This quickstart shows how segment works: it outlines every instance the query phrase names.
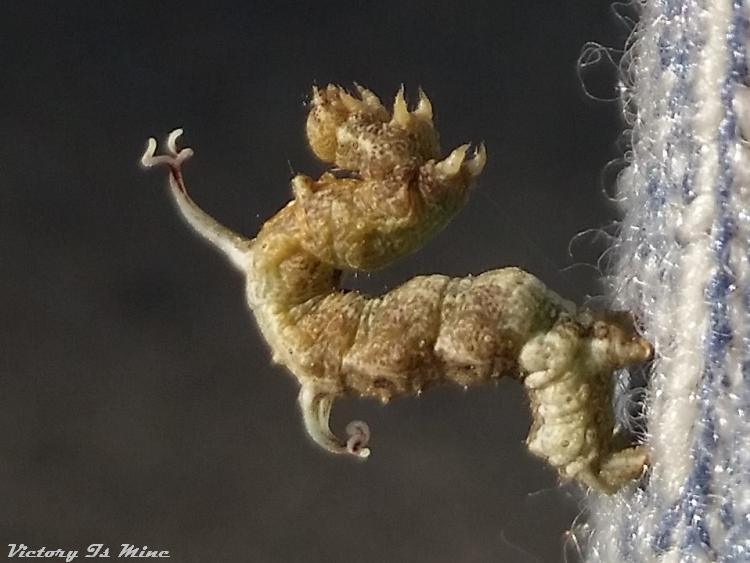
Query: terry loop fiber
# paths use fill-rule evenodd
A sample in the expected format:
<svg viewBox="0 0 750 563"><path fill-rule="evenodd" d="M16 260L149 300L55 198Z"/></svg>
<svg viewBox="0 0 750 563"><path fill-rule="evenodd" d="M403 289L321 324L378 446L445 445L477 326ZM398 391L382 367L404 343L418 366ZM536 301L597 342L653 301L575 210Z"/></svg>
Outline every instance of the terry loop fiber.
<svg viewBox="0 0 750 563"><path fill-rule="evenodd" d="M651 462L644 480L611 497L592 495L588 500L585 558L594 562L750 562L750 143L750 95L747 64L749 0L648 0L640 4L640 22L634 32L623 91L632 134L628 165L618 180L618 195L626 211L616 249L618 261L611 284L615 307L634 311L644 325L644 335L655 345L656 358L648 378L644 405Z"/></svg>

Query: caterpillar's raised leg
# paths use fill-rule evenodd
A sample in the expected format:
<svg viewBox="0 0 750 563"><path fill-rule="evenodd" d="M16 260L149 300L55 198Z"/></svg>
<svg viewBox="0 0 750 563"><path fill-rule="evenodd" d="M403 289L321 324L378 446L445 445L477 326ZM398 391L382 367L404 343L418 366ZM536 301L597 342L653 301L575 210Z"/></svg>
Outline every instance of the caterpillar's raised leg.
<svg viewBox="0 0 750 563"><path fill-rule="evenodd" d="M189 148L185 148L178 150L176 146L177 139L183 134L183 130L179 128L172 131L168 136L166 142L168 154L160 155L155 155L157 143L153 137L148 139L147 147L141 159L141 163L144 167L148 168L160 165L165 165L169 167L170 171L170 180L173 187L181 191L186 192L182 179L181 168L183 163L193 156L193 151Z"/></svg>
<svg viewBox="0 0 750 563"><path fill-rule="evenodd" d="M146 149L141 159L141 164L147 168L162 166L168 167L170 173L169 180L172 195L182 215L194 230L225 253L235 266L244 270L247 255L251 242L221 224L201 209L188 195L182 173L182 165L194 155L193 150L189 148L177 149L177 141L184 131L178 128L172 131L168 136L166 142L167 154L156 155L157 141L153 138L149 138Z"/></svg>
<svg viewBox="0 0 750 563"><path fill-rule="evenodd" d="M312 439L319 445L330 452L338 454L346 454L365 459L370 455L370 450L366 447L370 434L368 425L362 421L353 421L348 424L346 430L349 437L346 441L342 441L333 434L329 425L330 413L335 396L329 393L322 392L313 385L308 384L302 386L298 399L302 411L305 428Z"/></svg>

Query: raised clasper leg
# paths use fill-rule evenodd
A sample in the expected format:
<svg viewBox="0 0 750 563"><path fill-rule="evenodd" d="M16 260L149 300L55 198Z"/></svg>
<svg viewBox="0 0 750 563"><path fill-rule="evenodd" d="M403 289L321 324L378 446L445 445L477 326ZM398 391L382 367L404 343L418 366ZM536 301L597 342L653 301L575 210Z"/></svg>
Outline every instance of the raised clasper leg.
<svg viewBox="0 0 750 563"><path fill-rule="evenodd" d="M178 150L176 144L179 137L183 134L183 130L179 128L172 131L168 136L166 140L166 147L169 154L159 155L155 155L157 145L157 141L153 138L148 138L147 147L141 159L141 163L145 168L149 168L157 166L167 166L170 170L170 184L174 188L184 192L185 190L182 180L181 167L183 163L193 156L193 150L189 148L185 148Z"/></svg>
<svg viewBox="0 0 750 563"><path fill-rule="evenodd" d="M157 144L155 139L150 138L145 151L141 159L141 164L147 168L159 166L166 166L169 170L169 182L172 196L184 218L195 231L224 252L234 265L242 271L246 271L252 241L236 233L224 226L201 209L188 195L182 172L182 166L195 153L189 148L177 149L177 141L183 133L182 129L175 129L168 136L166 142L167 155L155 155Z"/></svg>
<svg viewBox="0 0 750 563"><path fill-rule="evenodd" d="M301 387L298 400L302 411L305 427L310 437L320 446L332 453L351 455L365 460L370 454L370 449L365 446L369 441L370 433L368 425L362 421L351 421L346 428L348 439L343 441L335 436L331 430L329 424L331 410L335 396L317 389L312 385L308 384Z"/></svg>

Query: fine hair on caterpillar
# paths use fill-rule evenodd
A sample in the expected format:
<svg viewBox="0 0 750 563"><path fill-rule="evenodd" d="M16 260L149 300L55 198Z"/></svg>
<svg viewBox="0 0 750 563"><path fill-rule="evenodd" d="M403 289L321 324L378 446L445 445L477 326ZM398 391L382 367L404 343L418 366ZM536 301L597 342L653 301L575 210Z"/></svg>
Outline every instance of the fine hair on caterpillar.
<svg viewBox="0 0 750 563"><path fill-rule="evenodd" d="M167 154L155 156L156 140L150 139L141 163L168 167L171 194L189 225L223 252L246 277L246 298L275 361L287 367L300 382L299 403L307 431L314 441L331 452L367 458L369 430L364 422L349 423L347 440L339 439L328 427L333 400L348 395L377 398L384 402L399 396L417 394L437 384L479 385L509 374L523 383L528 393L534 421L527 442L531 452L549 462L565 478L571 478L600 491L611 492L640 475L647 461L646 447L631 445L616 432L611 403L615 370L650 359L652 346L639 336L628 313L579 311L522 269L508 267L458 279L438 274L416 277L381 296L371 297L339 287L341 271L376 271L418 249L446 225L465 203L472 183L485 167L485 146L462 145L443 156L429 98L420 89L418 105L410 111L400 88L389 112L374 93L358 85L355 95L336 85L313 89L305 131L312 151L333 169L349 171L345 178L328 171L316 179L300 174L291 179L294 198L265 223L253 240L230 231L200 209L187 194L181 167L194 152L176 147L181 130L172 131L166 142Z"/></svg>

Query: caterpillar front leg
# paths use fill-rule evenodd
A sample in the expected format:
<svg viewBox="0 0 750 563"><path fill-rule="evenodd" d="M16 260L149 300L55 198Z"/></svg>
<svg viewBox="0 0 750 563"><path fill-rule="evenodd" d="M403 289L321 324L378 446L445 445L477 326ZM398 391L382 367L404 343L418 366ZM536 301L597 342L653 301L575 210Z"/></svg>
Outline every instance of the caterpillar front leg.
<svg viewBox="0 0 750 563"><path fill-rule="evenodd" d="M526 442L531 453L546 460L565 478L575 478L594 489L608 492L612 489L600 478L599 457L607 434L612 432L610 417L599 411L605 398L600 385L586 364L583 328L573 320L565 320L552 328L549 332L539 335L526 344L520 356L520 364L523 370L529 372L523 380L531 402L533 424Z"/></svg>
<svg viewBox="0 0 750 563"><path fill-rule="evenodd" d="M169 170L169 182L172 195L183 217L194 230L224 253L236 267L244 271L246 269L247 257L252 242L222 225L212 217L202 210L189 196L183 179L182 168L183 164L193 156L194 152L189 148L177 149L177 141L184 131L178 128L172 131L168 136L166 142L167 154L161 155L154 155L158 144L154 138L150 138L145 151L141 159L141 164L146 168L158 166L166 166Z"/></svg>
<svg viewBox="0 0 750 563"><path fill-rule="evenodd" d="M608 312L598 318L590 313L581 313L574 319L565 319L550 330L533 338L525 345L520 357L520 366L528 373L524 380L531 402L534 421L527 443L530 451L553 465L563 477L577 479L595 490L611 493L641 474L648 459L645 447L628 445L614 431L615 422L611 407L614 381L613 370L648 360L653 352L651 346L638 335L628 314Z"/></svg>
<svg viewBox="0 0 750 563"><path fill-rule="evenodd" d="M370 454L370 449L366 447L369 440L370 434L368 425L362 421L353 421L348 424L346 429L348 436L347 440L343 441L335 436L331 430L329 424L331 410L335 396L329 393L323 392L318 389L312 384L303 384L298 399L302 411L305 427L310 437L320 446L332 453L352 455L365 460Z"/></svg>

